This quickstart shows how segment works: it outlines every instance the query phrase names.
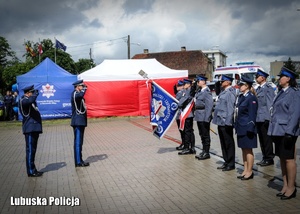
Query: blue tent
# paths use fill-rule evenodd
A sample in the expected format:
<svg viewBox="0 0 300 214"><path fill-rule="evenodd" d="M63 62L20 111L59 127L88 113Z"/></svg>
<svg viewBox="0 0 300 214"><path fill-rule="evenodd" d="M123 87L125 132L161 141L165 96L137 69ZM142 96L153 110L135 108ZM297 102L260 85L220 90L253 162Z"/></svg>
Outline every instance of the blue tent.
<svg viewBox="0 0 300 214"><path fill-rule="evenodd" d="M76 81L78 76L71 74L56 64L51 60L51 59L47 58L34 68L28 72L22 75L17 76L17 83L19 91L19 95L21 98L24 93L22 89L30 85L34 85L35 89L39 90L39 95L37 99L37 104L42 117L42 119L47 119L66 118L71 117L71 105L70 101L71 97L71 94L74 89L72 83ZM22 117L19 112L19 119L22 119Z"/></svg>

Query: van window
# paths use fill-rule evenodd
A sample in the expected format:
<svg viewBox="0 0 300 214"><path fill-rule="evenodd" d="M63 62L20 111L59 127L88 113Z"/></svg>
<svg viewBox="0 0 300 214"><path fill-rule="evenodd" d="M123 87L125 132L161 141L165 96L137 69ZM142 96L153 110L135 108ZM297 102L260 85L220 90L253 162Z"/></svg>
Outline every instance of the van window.
<svg viewBox="0 0 300 214"><path fill-rule="evenodd" d="M255 78L256 72L252 72L250 73L242 73L241 76L244 77L249 78L247 79L255 80Z"/></svg>

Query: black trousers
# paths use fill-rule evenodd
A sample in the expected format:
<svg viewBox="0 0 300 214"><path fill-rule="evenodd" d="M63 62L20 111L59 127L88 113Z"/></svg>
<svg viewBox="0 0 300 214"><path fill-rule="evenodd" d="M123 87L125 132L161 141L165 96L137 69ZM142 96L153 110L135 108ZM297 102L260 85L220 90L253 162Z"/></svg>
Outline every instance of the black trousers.
<svg viewBox="0 0 300 214"><path fill-rule="evenodd" d="M35 156L37 148L38 141L39 135L39 133L35 132L31 133L29 133L25 134L26 148L26 163L27 173L28 175L36 173L37 171L35 164Z"/></svg>
<svg viewBox="0 0 300 214"><path fill-rule="evenodd" d="M274 157L273 146L272 140L270 136L267 135L269 125L269 121L264 121L266 122L258 122L256 123L257 127L257 129L260 145L263 157L263 160L270 161L272 161Z"/></svg>
<svg viewBox="0 0 300 214"><path fill-rule="evenodd" d="M83 144L84 136L85 127L83 126L75 126L74 128L73 126L74 136L74 157L75 165L77 165L83 163L82 156L82 148Z"/></svg>
<svg viewBox="0 0 300 214"><path fill-rule="evenodd" d="M190 118L186 118L185 122L184 131L183 129L184 135L185 148L194 148L195 146L195 139L193 125L193 119L192 117Z"/></svg>
<svg viewBox="0 0 300 214"><path fill-rule="evenodd" d="M203 147L204 150L204 147L210 147L211 140L210 135L210 123L208 122L200 121L202 122L198 121L197 120L197 125L199 133Z"/></svg>
<svg viewBox="0 0 300 214"><path fill-rule="evenodd" d="M182 144L184 144L184 131L180 130L178 131L180 132L181 140ZM179 129L180 125L180 121L178 118L176 121L178 128Z"/></svg>
<svg viewBox="0 0 300 214"><path fill-rule="evenodd" d="M225 162L226 165L232 167L230 166L234 167L235 165L235 144L233 136L233 126L218 126L218 130L219 136L222 152L223 158Z"/></svg>

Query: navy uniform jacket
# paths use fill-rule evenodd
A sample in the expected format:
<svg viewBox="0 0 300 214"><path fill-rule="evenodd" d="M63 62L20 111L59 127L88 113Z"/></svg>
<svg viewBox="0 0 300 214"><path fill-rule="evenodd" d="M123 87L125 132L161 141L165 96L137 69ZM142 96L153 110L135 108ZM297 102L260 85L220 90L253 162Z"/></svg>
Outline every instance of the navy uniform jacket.
<svg viewBox="0 0 300 214"><path fill-rule="evenodd" d="M244 96L244 94L239 95L239 97L237 105L237 114L235 124L236 135L246 135L248 131L257 134L255 123L257 115L257 108L258 108L256 96L251 93L252 92L247 92Z"/></svg>
<svg viewBox="0 0 300 214"><path fill-rule="evenodd" d="M72 93L71 97L72 113L71 122L71 126L82 126L86 127L87 125L87 112L86 107L84 101L84 97L86 90L83 90L79 92L75 90Z"/></svg>
<svg viewBox="0 0 300 214"><path fill-rule="evenodd" d="M213 103L213 99L212 94L209 88L207 86L206 88L199 90L198 91L195 96L196 101L195 102L195 110L194 114L195 114L194 120L196 121L205 122L210 122L212 117Z"/></svg>
<svg viewBox="0 0 300 214"><path fill-rule="evenodd" d="M180 112L181 113L189 102L189 101L193 99L193 98L190 94L191 88L187 88L189 89L183 89L182 95L179 101L178 106L181 109ZM191 111L187 118L195 117L194 116L193 111Z"/></svg>
<svg viewBox="0 0 300 214"><path fill-rule="evenodd" d="M182 89L176 93L176 98L179 102L181 98L183 93L184 89ZM178 120L181 112L179 110L176 117L176 120Z"/></svg>
<svg viewBox="0 0 300 214"><path fill-rule="evenodd" d="M256 122L259 122L270 121L271 117L270 113L270 109L271 107L275 96L275 92L271 85L270 85L267 83L266 83L259 89L258 87L257 90L256 89L258 104L258 109L257 113Z"/></svg>
<svg viewBox="0 0 300 214"><path fill-rule="evenodd" d="M300 103L300 94L299 89L288 87L284 92L282 88L278 93L273 102L271 109L271 119L269 124L268 135L273 136L283 136L287 134L294 136L299 136L300 132L299 126L300 108L299 109Z"/></svg>
<svg viewBox="0 0 300 214"><path fill-rule="evenodd" d="M219 94L216 104L214 112L213 123L219 126L233 126L233 122L235 106L236 94L236 89L235 89L232 87L228 87L228 88L224 90Z"/></svg>
<svg viewBox="0 0 300 214"><path fill-rule="evenodd" d="M41 116L36 103L37 95L35 94L31 95L33 96L28 97L23 95L21 99L20 98L19 110L22 115L23 119L22 122L22 126L23 134L31 133L33 132L42 133L42 121Z"/></svg>

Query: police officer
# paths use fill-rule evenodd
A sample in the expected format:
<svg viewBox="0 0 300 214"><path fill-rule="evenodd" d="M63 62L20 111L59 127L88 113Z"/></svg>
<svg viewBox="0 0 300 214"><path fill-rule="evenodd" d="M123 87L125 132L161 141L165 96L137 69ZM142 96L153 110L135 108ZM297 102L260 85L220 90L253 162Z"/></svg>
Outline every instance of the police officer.
<svg viewBox="0 0 300 214"><path fill-rule="evenodd" d="M295 182L297 171L295 156L295 145L298 137L300 133L299 125L300 115L300 99L299 90L297 86L296 80L297 74L293 71L284 67L283 66L278 76L280 77L279 81L280 89L273 102L271 109L271 118L268 131L268 135L270 135L272 139L275 144L275 155L279 156L282 174L283 182L283 186L280 192L276 196L280 197L283 201L289 199L296 197L297 190L295 187Z"/></svg>
<svg viewBox="0 0 300 214"><path fill-rule="evenodd" d="M83 144L85 127L87 126L87 110L85 104L84 96L86 92L87 88L84 84L83 80L79 80L73 83L74 87L74 91L72 92L71 99L72 110L71 125L73 127L74 135L74 155L75 167L84 167L89 166L89 163L82 160L82 148Z"/></svg>
<svg viewBox="0 0 300 214"><path fill-rule="evenodd" d="M256 81L259 85L256 90L256 94L258 101L258 108L256 122L258 135L261 149L263 157L261 161L255 164L262 166L268 166L274 164L274 160L273 145L271 137L267 135L269 125L270 117L270 110L273 100L275 96L275 92L271 85L265 82L269 75L260 69L258 69L256 75Z"/></svg>
<svg viewBox="0 0 300 214"><path fill-rule="evenodd" d="M253 179L254 175L252 170L254 162L253 148L257 148L257 139L256 122L257 110L258 106L257 103L257 99L255 95L255 90L251 85L255 82L247 77L242 77L240 82L237 84L240 86L240 90L241 94L239 96L236 109L235 128L237 136L237 143L238 147L242 149L242 154L244 166L244 169L241 175L236 177L242 180L246 180Z"/></svg>
<svg viewBox="0 0 300 214"><path fill-rule="evenodd" d="M222 166L217 167L217 169L222 169L222 171L229 171L235 169L235 144L233 136L233 125L235 105L236 95L236 90L231 86L233 78L226 75L222 75L221 80L221 86L223 90L219 95L215 107L213 120L212 122L218 126L218 132L222 151L222 155L225 162L224 162Z"/></svg>
<svg viewBox="0 0 300 214"><path fill-rule="evenodd" d="M199 155L195 156L198 160L203 160L211 158L209 152L211 139L210 136L210 124L212 117L213 103L213 99L212 94L210 90L207 86L206 84L207 78L201 75L197 75L197 85L199 86L199 90L196 92L195 99L195 113L194 120L197 121L197 125L203 148L203 150Z"/></svg>
<svg viewBox="0 0 300 214"><path fill-rule="evenodd" d="M192 84L192 81L188 79L184 79L184 90L178 104L178 106L181 110L181 117L187 117L184 121L184 130L183 128L184 136L184 148L182 151L178 152L178 155L196 154L195 145L195 139L193 125L193 116L194 118L193 110L189 111L186 110L188 109L192 109L187 105L193 100L195 93L196 87L196 83ZM188 112L185 114L183 113Z"/></svg>
<svg viewBox="0 0 300 214"><path fill-rule="evenodd" d="M181 99L184 89L183 91L184 87L184 82L182 80L178 80L177 82L178 83L174 85L174 92L176 96L176 99L179 101ZM180 125L180 118L179 120L180 115L180 111L178 111L178 113L176 117L176 121L180 134L181 138L181 142L180 146L176 147L176 150L183 150L184 148L184 134L183 130L181 130L179 129Z"/></svg>
<svg viewBox="0 0 300 214"><path fill-rule="evenodd" d="M34 85L23 88L24 94L20 100L19 108L21 114L23 118L22 123L22 131L25 136L26 146L26 163L27 173L29 177L39 177L43 175L43 172L39 172L36 168L35 163L35 156L38 142L39 134L42 133L42 122L40 113L37 106L36 100L39 94L38 90L34 90Z"/></svg>

